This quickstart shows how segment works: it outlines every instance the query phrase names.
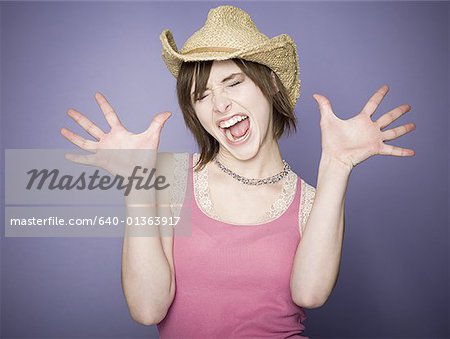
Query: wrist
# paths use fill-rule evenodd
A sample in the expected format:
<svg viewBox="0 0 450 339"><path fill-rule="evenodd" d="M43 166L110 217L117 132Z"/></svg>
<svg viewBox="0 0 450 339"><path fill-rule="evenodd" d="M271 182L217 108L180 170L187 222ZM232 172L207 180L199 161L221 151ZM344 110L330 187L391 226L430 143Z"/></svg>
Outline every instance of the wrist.
<svg viewBox="0 0 450 339"><path fill-rule="evenodd" d="M338 202L340 207L343 205L351 171L350 167L338 159L331 157L326 154L322 154L319 165L316 189L316 199L320 196L326 196L325 200L329 202L331 201Z"/></svg>
<svg viewBox="0 0 450 339"><path fill-rule="evenodd" d="M326 172L330 172L336 174L334 175L342 176L346 176L348 177L351 173L353 166L346 163L340 160L325 153L322 153L320 161L319 168L326 169Z"/></svg>

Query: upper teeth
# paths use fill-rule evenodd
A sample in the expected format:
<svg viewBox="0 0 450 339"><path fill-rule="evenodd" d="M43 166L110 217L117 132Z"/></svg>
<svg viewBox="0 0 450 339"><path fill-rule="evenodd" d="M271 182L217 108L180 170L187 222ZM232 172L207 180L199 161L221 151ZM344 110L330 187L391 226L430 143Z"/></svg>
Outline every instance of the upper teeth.
<svg viewBox="0 0 450 339"><path fill-rule="evenodd" d="M222 128L228 128L245 119L249 117L245 116L235 116L230 119L229 120L220 122L219 126Z"/></svg>

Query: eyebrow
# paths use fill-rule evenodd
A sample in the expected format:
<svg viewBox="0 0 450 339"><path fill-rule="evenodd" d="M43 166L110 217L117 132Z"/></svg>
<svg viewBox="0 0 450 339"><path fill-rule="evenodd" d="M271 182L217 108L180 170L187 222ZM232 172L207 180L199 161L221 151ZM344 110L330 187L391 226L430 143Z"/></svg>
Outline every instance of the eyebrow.
<svg viewBox="0 0 450 339"><path fill-rule="evenodd" d="M243 75L243 73L241 72L237 73L234 73L228 76L221 81L221 85L222 84L236 77L237 76ZM195 91L191 93L192 98L193 97L195 93ZM205 88L208 89L210 88Z"/></svg>

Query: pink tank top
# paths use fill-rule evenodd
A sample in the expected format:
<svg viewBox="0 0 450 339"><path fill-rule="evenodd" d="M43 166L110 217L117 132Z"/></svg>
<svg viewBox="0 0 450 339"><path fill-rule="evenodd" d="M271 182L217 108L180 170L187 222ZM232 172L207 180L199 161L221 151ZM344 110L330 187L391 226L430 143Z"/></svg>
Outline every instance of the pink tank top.
<svg viewBox="0 0 450 339"><path fill-rule="evenodd" d="M297 338L306 338L300 335L304 328L305 313L303 309L297 306L292 300L290 292L290 277L294 257L300 238L298 216L301 191L300 178L297 177L295 197L285 212L274 220L263 224L242 226L230 224L215 220L204 213L198 206L194 196L192 166L189 166L188 184L192 188L190 196L183 202L191 204L192 236L174 236L173 250L176 281L176 291L174 300L165 318L157 325L161 338Z"/></svg>

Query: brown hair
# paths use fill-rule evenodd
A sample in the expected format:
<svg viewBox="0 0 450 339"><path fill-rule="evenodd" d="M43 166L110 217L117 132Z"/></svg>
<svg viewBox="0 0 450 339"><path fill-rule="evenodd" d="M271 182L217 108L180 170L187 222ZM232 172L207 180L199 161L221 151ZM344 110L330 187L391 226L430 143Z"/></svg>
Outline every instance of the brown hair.
<svg viewBox="0 0 450 339"><path fill-rule="evenodd" d="M215 157L219 150L219 142L205 130L198 119L192 104L193 103L190 91L195 80L194 98L200 97L205 90L210 73L213 61L200 61L198 62L184 62L180 68L177 80L177 91L178 101L186 124L193 134L201 151L200 157L198 162L195 166L196 170L200 170L210 161ZM286 89L276 74L271 69L264 65L255 62L247 61L240 59L231 59L260 89L264 95L273 106L272 124L273 126L273 136L276 141L287 131L287 135L291 132L291 128L296 132L296 118L293 109L290 105L288 93ZM273 85L275 80L276 87Z"/></svg>

